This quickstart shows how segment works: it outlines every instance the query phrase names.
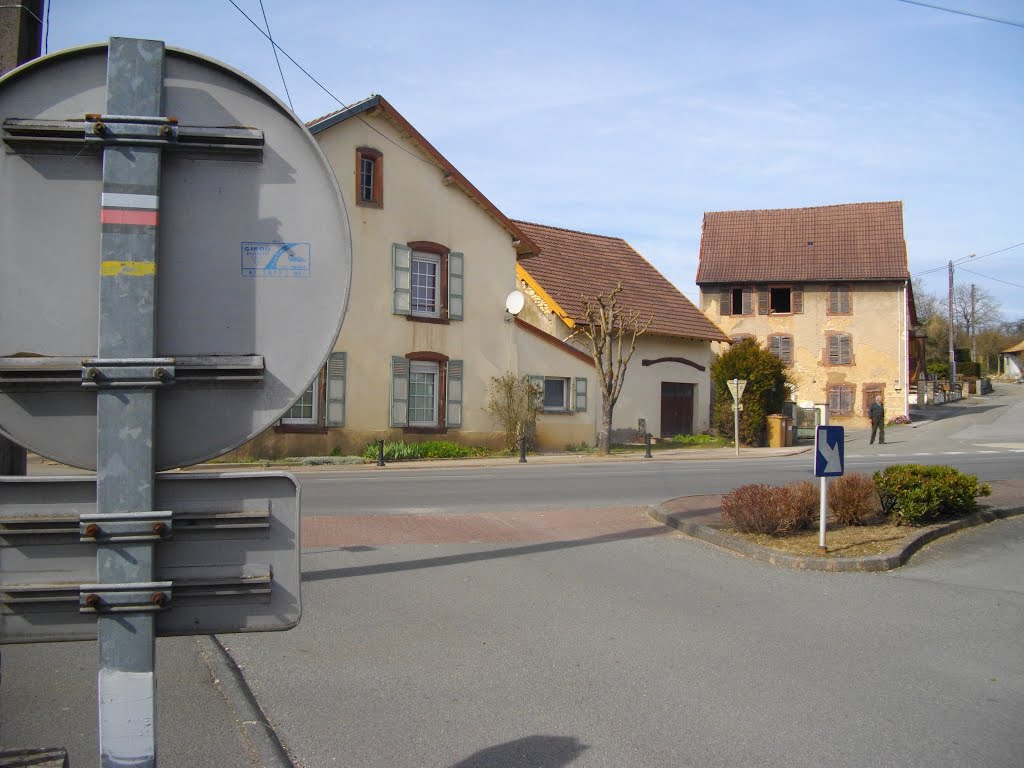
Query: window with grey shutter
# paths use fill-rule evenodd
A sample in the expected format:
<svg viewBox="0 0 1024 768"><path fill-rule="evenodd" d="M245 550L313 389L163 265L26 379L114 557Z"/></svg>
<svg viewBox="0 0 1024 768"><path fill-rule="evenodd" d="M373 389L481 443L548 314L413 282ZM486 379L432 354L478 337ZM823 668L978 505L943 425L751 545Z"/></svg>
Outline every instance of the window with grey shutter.
<svg viewBox="0 0 1024 768"><path fill-rule="evenodd" d="M720 315L725 316L733 315L732 300L732 288L723 288L720 293Z"/></svg>
<svg viewBox="0 0 1024 768"><path fill-rule="evenodd" d="M849 286L843 285L831 285L828 290L828 314L850 314L850 295Z"/></svg>
<svg viewBox="0 0 1024 768"><path fill-rule="evenodd" d="M830 365L847 365L851 363L852 359L852 353L851 336L844 334L834 334L828 337L828 352Z"/></svg>
<svg viewBox="0 0 1024 768"><path fill-rule="evenodd" d="M449 252L448 257L448 316L450 320L462 320L464 315L464 254L460 252Z"/></svg>
<svg viewBox="0 0 1024 768"><path fill-rule="evenodd" d="M763 286L758 289L757 298L757 314L769 314L770 310L769 300L770 298L770 290L766 287Z"/></svg>
<svg viewBox="0 0 1024 768"><path fill-rule="evenodd" d="M409 377L410 368L409 362L405 357L393 356L391 366L392 370L391 393L390 422L392 427L403 427L408 426L408 411Z"/></svg>
<svg viewBox="0 0 1024 768"><path fill-rule="evenodd" d="M450 428L462 428L463 388L463 360L449 360L447 364L446 413L446 426Z"/></svg>
<svg viewBox="0 0 1024 768"><path fill-rule="evenodd" d="M410 303L411 269L411 249L402 244L394 243L392 247L393 265L393 314L407 315L411 314Z"/></svg>
<svg viewBox="0 0 1024 768"><path fill-rule="evenodd" d="M741 312L744 315L753 315L753 289L750 287L745 287L741 289L742 300L741 307L742 307ZM734 307L735 305L735 295L734 297Z"/></svg>
<svg viewBox="0 0 1024 768"><path fill-rule="evenodd" d="M769 349L774 354L783 362L787 364L792 363L792 337L787 335L774 335L769 337Z"/></svg>
<svg viewBox="0 0 1024 768"><path fill-rule="evenodd" d="M791 311L794 313L803 313L803 291L802 286L794 286L791 292Z"/></svg>
<svg viewBox="0 0 1024 768"><path fill-rule="evenodd" d="M587 411L587 379L584 377L576 377L574 389L574 410L581 413Z"/></svg>
<svg viewBox="0 0 1024 768"><path fill-rule="evenodd" d="M330 355L327 367L327 426L344 426L345 421L346 359L346 352L334 352Z"/></svg>

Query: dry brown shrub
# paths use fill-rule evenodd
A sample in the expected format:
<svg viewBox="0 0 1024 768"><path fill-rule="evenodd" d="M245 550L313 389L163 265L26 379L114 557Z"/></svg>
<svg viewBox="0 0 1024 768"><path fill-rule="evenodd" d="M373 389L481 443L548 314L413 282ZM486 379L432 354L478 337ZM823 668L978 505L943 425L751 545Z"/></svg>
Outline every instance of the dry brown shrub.
<svg viewBox="0 0 1024 768"><path fill-rule="evenodd" d="M751 484L737 488L722 498L721 511L723 521L740 532L774 535L783 535L794 530L794 525L789 492L786 488L761 484Z"/></svg>
<svg viewBox="0 0 1024 768"><path fill-rule="evenodd" d="M834 521L842 525L856 525L863 524L867 518L872 517L881 511L881 504L874 480L869 476L858 472L840 476L830 481L828 491L828 507Z"/></svg>
<svg viewBox="0 0 1024 768"><path fill-rule="evenodd" d="M820 489L813 481L801 481L790 484L786 489L789 493L792 530L801 530L814 527L818 522L820 510Z"/></svg>

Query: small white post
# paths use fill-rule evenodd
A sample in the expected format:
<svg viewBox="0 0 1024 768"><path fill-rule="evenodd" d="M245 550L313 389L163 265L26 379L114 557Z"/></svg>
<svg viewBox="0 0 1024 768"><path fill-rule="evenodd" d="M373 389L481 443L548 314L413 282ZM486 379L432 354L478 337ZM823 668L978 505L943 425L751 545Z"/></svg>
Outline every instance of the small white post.
<svg viewBox="0 0 1024 768"><path fill-rule="evenodd" d="M739 403L740 399L739 388L739 381L737 377L733 381L734 386L733 390L734 398L734 433L735 455L739 457L739 440L738 436L739 416Z"/></svg>
<svg viewBox="0 0 1024 768"><path fill-rule="evenodd" d="M827 510L828 488L827 484L828 478L824 476L820 478L820 504L819 515L820 519L819 524L820 529L819 540L819 548L822 552L827 551L826 540L826 533L827 525L826 518Z"/></svg>

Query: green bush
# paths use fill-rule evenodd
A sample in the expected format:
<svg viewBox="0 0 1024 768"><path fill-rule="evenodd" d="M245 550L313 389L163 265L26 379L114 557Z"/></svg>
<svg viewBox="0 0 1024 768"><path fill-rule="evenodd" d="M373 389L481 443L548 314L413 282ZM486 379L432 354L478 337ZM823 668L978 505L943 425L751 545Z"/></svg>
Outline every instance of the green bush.
<svg viewBox="0 0 1024 768"><path fill-rule="evenodd" d="M935 376L940 379L948 379L950 372L949 364L946 362L934 362L928 364L926 368L927 372Z"/></svg>
<svg viewBox="0 0 1024 768"><path fill-rule="evenodd" d="M755 339L749 337L734 344L711 364L711 375L714 391L713 423L719 435L732 436L734 432L733 402L727 383L734 379L746 380L747 384L742 398L743 409L740 414L739 438L742 443L750 445L763 445L766 437L767 414L781 412L786 393L785 388L787 381L786 366L778 357L759 345Z"/></svg>
<svg viewBox="0 0 1024 768"><path fill-rule="evenodd" d="M828 494L828 507L834 521L842 525L858 525L880 511L879 494L871 477L861 473L849 473L836 478L829 483Z"/></svg>
<svg viewBox="0 0 1024 768"><path fill-rule="evenodd" d="M689 435L677 434L670 439L673 444L685 446L707 446L718 447L728 442L721 437L708 434L691 434Z"/></svg>
<svg viewBox="0 0 1024 768"><path fill-rule="evenodd" d="M806 481L785 487L756 484L741 486L723 497L721 504L721 514L723 521L740 532L777 536L789 534L811 526L814 520L818 502L813 483Z"/></svg>
<svg viewBox="0 0 1024 768"><path fill-rule="evenodd" d="M875 473L873 477L883 511L892 517L897 524L906 525L926 524L938 518L968 514L977 508L975 497L991 495L990 485L978 480L976 476L965 474L951 467L910 464L897 464Z"/></svg>
<svg viewBox="0 0 1024 768"><path fill-rule="evenodd" d="M385 461L397 461L417 459L460 458L486 454L483 449L464 446L460 444L448 441L439 441L435 440L409 443L402 441L389 443L385 442L384 451ZM365 459L374 460L378 458L379 451L377 442L372 442L367 445L361 455Z"/></svg>

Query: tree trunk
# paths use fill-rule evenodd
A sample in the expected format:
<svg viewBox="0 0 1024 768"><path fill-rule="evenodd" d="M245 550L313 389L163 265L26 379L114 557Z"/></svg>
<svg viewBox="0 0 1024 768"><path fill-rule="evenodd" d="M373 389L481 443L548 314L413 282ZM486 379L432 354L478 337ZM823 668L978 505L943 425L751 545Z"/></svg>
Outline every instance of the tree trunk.
<svg viewBox="0 0 1024 768"><path fill-rule="evenodd" d="M610 455L610 438L612 427L612 418L614 405L610 404L606 401L602 403L602 418L597 437L597 453L600 455Z"/></svg>

